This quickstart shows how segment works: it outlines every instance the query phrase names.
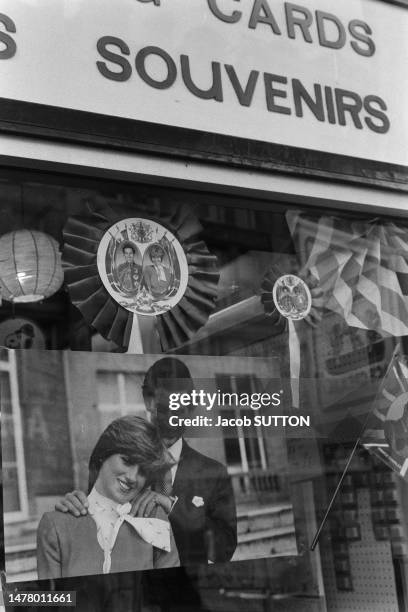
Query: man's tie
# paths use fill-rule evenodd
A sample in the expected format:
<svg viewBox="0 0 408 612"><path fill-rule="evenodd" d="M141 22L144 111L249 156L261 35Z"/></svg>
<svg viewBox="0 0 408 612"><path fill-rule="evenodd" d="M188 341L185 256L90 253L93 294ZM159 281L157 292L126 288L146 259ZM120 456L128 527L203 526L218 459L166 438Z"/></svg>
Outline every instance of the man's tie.
<svg viewBox="0 0 408 612"><path fill-rule="evenodd" d="M172 486L172 476L170 468L164 474L161 478L157 479L154 488L155 491L168 497L171 496L173 484Z"/></svg>

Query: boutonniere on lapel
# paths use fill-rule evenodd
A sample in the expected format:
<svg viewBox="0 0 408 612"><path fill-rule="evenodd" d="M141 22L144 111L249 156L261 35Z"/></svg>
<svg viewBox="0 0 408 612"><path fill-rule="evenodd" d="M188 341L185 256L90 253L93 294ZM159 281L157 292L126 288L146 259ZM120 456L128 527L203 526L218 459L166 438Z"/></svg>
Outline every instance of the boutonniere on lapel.
<svg viewBox="0 0 408 612"><path fill-rule="evenodd" d="M204 501L202 497L198 496L194 496L192 500L193 505L197 507L197 508L202 506L204 505Z"/></svg>

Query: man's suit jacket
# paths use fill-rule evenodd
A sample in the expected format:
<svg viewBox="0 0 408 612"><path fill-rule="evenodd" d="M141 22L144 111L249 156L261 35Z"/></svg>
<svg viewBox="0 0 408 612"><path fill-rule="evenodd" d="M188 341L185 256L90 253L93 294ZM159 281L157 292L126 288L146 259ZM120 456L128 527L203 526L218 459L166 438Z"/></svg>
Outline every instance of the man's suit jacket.
<svg viewBox="0 0 408 612"><path fill-rule="evenodd" d="M214 562L224 562L230 560L235 550L237 543L236 509L231 480L227 473L225 466L191 448L184 440L173 486L173 495L177 496L178 500L169 516L179 554L181 565L196 563L207 563L209 559Z"/></svg>

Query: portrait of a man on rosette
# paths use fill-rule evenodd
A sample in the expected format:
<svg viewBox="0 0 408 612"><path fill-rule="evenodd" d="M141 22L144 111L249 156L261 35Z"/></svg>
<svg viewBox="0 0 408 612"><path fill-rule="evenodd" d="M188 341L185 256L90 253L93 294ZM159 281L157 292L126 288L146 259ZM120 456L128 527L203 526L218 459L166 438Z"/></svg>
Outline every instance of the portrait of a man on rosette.
<svg viewBox="0 0 408 612"><path fill-rule="evenodd" d="M136 245L133 242L125 240L118 251L118 255L123 254L123 261L119 264L115 270L119 287L127 295L136 295L139 289L141 277L141 257L140 252Z"/></svg>

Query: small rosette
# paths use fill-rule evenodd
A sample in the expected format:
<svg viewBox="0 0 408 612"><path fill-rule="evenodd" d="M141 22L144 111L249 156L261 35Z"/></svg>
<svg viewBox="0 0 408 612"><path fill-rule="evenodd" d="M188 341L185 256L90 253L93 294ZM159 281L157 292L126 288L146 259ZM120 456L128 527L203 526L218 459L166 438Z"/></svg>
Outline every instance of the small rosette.
<svg viewBox="0 0 408 612"><path fill-rule="evenodd" d="M316 326L322 317L323 301L323 292L310 275L306 275L302 273L294 274L283 274L275 268L271 268L265 275L261 285L261 301L264 306L264 310L266 315L271 318L271 322L278 328L283 331L286 327L288 318L294 321L304 319L310 326Z"/></svg>

